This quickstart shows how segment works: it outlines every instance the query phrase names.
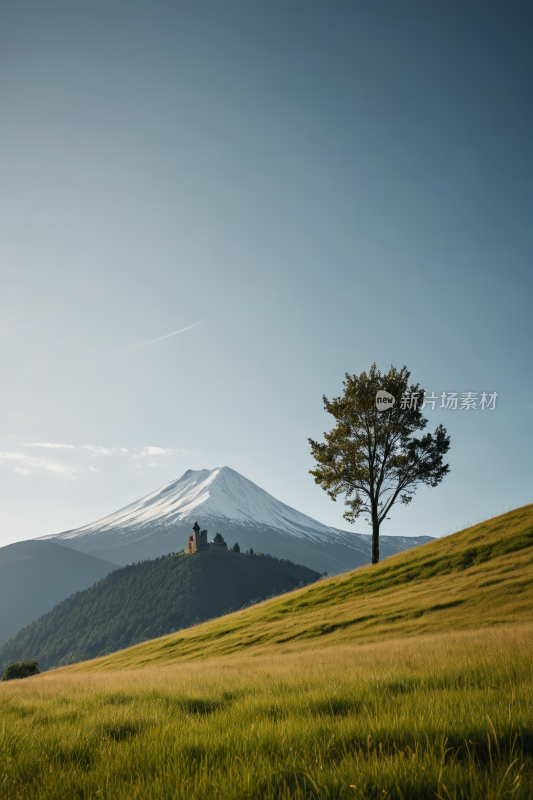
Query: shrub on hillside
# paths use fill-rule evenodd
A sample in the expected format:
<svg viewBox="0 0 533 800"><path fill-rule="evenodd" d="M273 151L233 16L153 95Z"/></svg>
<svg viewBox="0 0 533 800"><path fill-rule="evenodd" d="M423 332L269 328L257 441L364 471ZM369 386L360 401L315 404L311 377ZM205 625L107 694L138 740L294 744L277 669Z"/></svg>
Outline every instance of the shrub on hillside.
<svg viewBox="0 0 533 800"><path fill-rule="evenodd" d="M40 673L39 663L35 659L23 662L16 662L9 665L5 670L2 676L1 680L4 681L23 678Z"/></svg>
<svg viewBox="0 0 533 800"><path fill-rule="evenodd" d="M233 549L233 552L240 553L240 547L238 543L235 543L232 549Z"/></svg>

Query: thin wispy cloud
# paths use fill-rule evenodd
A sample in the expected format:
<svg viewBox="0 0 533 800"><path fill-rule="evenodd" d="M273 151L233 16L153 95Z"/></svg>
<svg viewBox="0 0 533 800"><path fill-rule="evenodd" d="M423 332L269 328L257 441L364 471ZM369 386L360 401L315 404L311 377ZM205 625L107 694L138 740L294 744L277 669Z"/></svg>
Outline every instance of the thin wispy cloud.
<svg viewBox="0 0 533 800"><path fill-rule="evenodd" d="M167 456L172 456L179 452L184 453L188 452L180 448L165 448L157 446L145 446L141 448L107 447L92 445L81 445L47 442L34 442L32 443L21 443L22 447L47 449L57 451L65 450L70 451L86 452L92 457L102 456L107 457L117 456L129 458L146 463L144 460L148 458L152 459L149 466L160 465L160 462L152 460ZM21 454L17 454L17 458L21 459L26 458L29 464L32 458L36 462L54 464L60 463ZM87 469L93 472L99 471L92 467L84 468L79 466L79 469ZM57 469L60 473L66 470ZM10 454L13 459L15 454Z"/></svg>
<svg viewBox="0 0 533 800"><path fill-rule="evenodd" d="M31 470L21 467L15 467L14 470L17 473L27 476L33 473L33 470Z"/></svg>
<svg viewBox="0 0 533 800"><path fill-rule="evenodd" d="M134 347L141 347L152 344L159 341L170 338L177 335L189 330L203 323L202 321L193 324L184 328L168 334L131 346Z"/></svg>
<svg viewBox="0 0 533 800"><path fill-rule="evenodd" d="M157 446L145 446L142 448L135 448L129 449L122 447L107 447L91 445L79 445L44 442L35 442L33 443L20 443L24 447L34 447L52 449L85 450L95 454L107 455L120 454L128 454L134 450L137 452L133 457L164 455L170 455L179 452L187 452L176 448L164 448Z"/></svg>
<svg viewBox="0 0 533 800"><path fill-rule="evenodd" d="M30 447L38 447L52 449L76 449L76 445L61 444L51 443L21 443L21 446Z"/></svg>
<svg viewBox="0 0 533 800"><path fill-rule="evenodd" d="M40 469L65 475L69 477L74 477L77 469L72 465L59 462L44 458L32 456L22 453L16 453L0 452L0 464L4 464L7 462L18 462L26 465L26 467L32 467L35 469ZM21 472L21 468L15 467L15 471Z"/></svg>
<svg viewBox="0 0 533 800"><path fill-rule="evenodd" d="M170 455L178 451L175 449L166 449L154 446L145 446L143 450L141 451L140 455L147 455L151 456L162 455Z"/></svg>
<svg viewBox="0 0 533 800"><path fill-rule="evenodd" d="M51 449L85 450L97 455L111 455L119 453L129 453L128 449L121 447L113 447L109 448L91 445L75 445L55 443L22 443L21 446L28 447L35 447Z"/></svg>
<svg viewBox="0 0 533 800"><path fill-rule="evenodd" d="M185 450L178 448L163 448L155 446L146 446L135 453L132 456L133 459L141 459L146 457L163 456L171 456L178 452L185 453ZM149 465L154 466L155 462Z"/></svg>

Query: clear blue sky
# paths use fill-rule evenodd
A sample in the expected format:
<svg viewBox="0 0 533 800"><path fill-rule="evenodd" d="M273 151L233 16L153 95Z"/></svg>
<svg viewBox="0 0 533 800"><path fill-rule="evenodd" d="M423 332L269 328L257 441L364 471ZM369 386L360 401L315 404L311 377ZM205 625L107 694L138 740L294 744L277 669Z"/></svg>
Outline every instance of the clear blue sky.
<svg viewBox="0 0 533 800"><path fill-rule="evenodd" d="M332 427L321 398L340 395L344 373L407 364L414 380L431 392L499 392L496 411L428 411L431 427L442 422L451 434L450 474L439 488L421 490L409 509L394 510L382 534L440 536L495 513L533 500L531 456L533 425L532 332L533 13L531 3L446 1L316 2L300 0L149 2L11 0L0 5L0 347L2 387L0 398L0 545L88 524L192 469L229 465L286 503L326 523L344 528L342 502L333 503L307 473L313 465L307 440ZM200 322L177 336L139 347L133 346ZM363 521L352 529L369 532Z"/></svg>

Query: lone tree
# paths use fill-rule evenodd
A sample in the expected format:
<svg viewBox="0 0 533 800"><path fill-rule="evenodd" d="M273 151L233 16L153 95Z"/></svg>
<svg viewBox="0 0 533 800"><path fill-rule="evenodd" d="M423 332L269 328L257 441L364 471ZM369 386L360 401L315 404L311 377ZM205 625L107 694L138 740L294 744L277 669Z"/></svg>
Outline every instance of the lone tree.
<svg viewBox="0 0 533 800"><path fill-rule="evenodd" d="M325 444L309 439L312 454L317 462L317 468L309 472L333 500L344 493L347 510L342 516L352 524L361 514L368 514L372 527L372 564L379 563L379 533L381 524L397 500L406 506L410 503L419 484L436 487L449 471L449 466L443 464L443 457L449 449L450 441L443 426L439 425L434 432L418 437L413 434L424 429L429 421L423 417L420 405L424 405L425 392L417 385L408 385L410 374L405 366L399 372L393 367L383 376L374 363L368 373L362 372L359 376L346 374L343 396L330 400L323 396L325 409L335 417L336 425L329 433L325 433ZM384 410L378 410L376 396L380 389L392 396Z"/></svg>

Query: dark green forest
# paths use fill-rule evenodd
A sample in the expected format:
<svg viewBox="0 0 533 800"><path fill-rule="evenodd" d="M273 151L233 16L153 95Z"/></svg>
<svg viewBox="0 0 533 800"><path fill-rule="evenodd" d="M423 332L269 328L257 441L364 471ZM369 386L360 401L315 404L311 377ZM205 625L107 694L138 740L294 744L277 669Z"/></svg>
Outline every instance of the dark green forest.
<svg viewBox="0 0 533 800"><path fill-rule="evenodd" d="M320 577L319 573L289 561L263 555L211 550L203 553L189 554L174 554L133 564L116 570L89 588L70 596L8 640L0 648L0 666L3 670L10 663L36 658L42 670L105 655L204 621L297 587L300 582L312 583Z"/></svg>

